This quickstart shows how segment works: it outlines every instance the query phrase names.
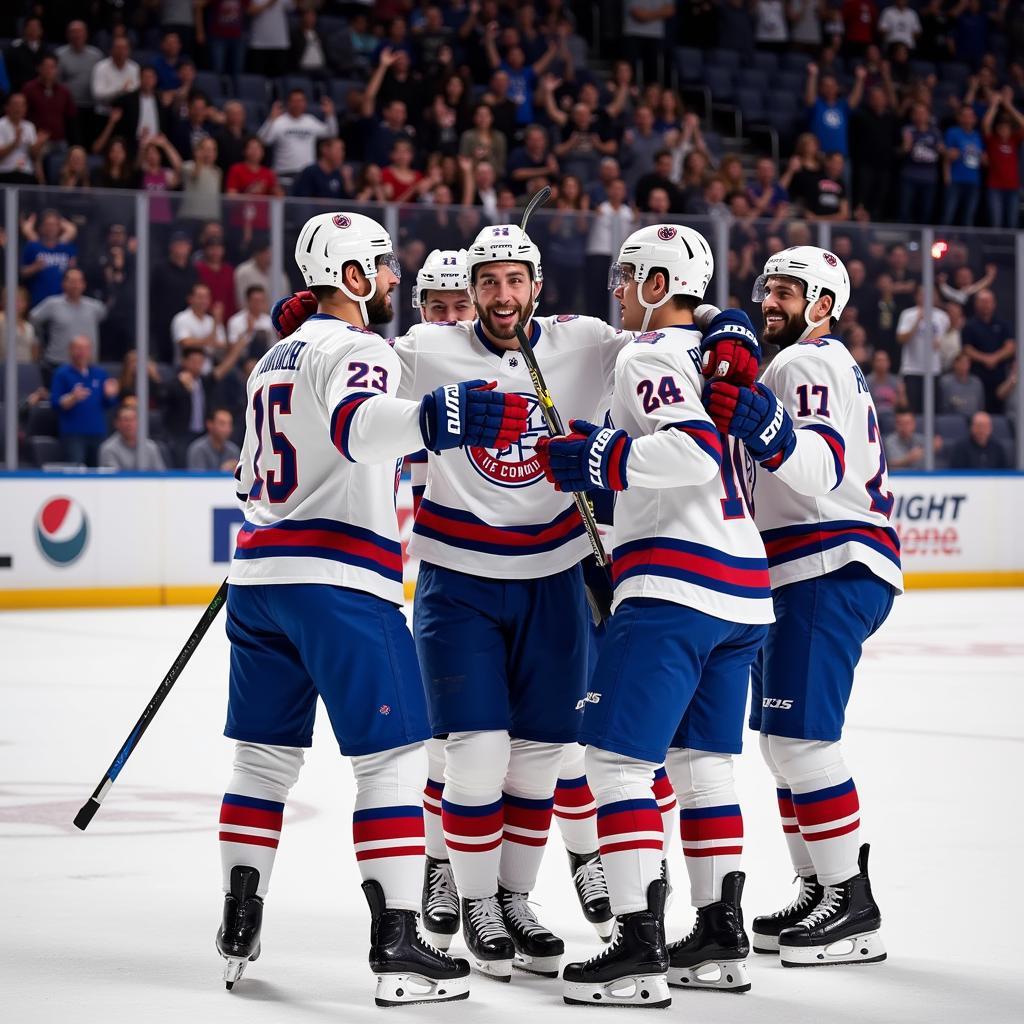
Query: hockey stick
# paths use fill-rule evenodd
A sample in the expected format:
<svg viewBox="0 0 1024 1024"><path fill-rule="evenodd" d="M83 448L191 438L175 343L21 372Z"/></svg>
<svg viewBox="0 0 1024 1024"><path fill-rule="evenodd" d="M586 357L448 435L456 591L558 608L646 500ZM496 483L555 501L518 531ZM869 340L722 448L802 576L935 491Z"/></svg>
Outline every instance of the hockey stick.
<svg viewBox="0 0 1024 1024"><path fill-rule="evenodd" d="M126 740L88 801L83 805L74 819L74 825L81 830L85 830L99 809L100 805L169 692L187 664L226 600L228 584L225 579L204 612Z"/></svg>
<svg viewBox="0 0 1024 1024"><path fill-rule="evenodd" d="M547 426L552 436L562 435L566 433L563 423L551 397L523 324L517 323L515 333ZM573 498L591 545L596 562L604 571L610 593L613 588L606 557L591 504L584 492L573 492ZM520 224L521 229L525 234L529 218L534 210L548 201L551 194L551 187L545 186L532 197L525 209Z"/></svg>

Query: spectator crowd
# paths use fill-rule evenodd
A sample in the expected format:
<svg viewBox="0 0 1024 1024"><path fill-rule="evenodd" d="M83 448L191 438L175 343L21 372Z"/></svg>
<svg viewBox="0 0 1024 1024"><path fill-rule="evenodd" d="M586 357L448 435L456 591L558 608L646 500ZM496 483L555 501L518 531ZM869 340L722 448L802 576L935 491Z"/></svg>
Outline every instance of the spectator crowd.
<svg viewBox="0 0 1024 1024"><path fill-rule="evenodd" d="M11 1L0 14L0 183L59 186L62 192L21 192L17 357L25 365L21 418L25 436L57 437L65 460L123 466L136 457L133 366L139 277L150 290L149 464L218 469L228 464L244 420L244 376L273 340L268 307L291 283L272 274L270 199L287 195L286 232L297 228L316 202L400 204L401 305L406 326L414 274L430 247L461 247L485 222L508 217L538 186L551 185L554 201L536 223L546 268L545 302L558 311L606 311L605 270L621 239L644 221L685 217L726 226L730 300L749 308L750 285L768 254L818 237L822 227L850 269L854 293L839 329L867 375L889 435L898 438L897 412L921 415L926 371L936 377L935 410L962 423L937 449L944 465L983 413L1009 458L1017 379L1011 262L959 227L1018 228L1024 114L1024 5L1003 0L787 0L627 0L594 8L553 0L376 0L372 3L289 0L150 0L126 4ZM928 323L920 283L923 254L884 224L950 224ZM149 194L150 267L135 265L134 189ZM904 418L909 468L923 463ZM43 444L27 458L57 452Z"/></svg>

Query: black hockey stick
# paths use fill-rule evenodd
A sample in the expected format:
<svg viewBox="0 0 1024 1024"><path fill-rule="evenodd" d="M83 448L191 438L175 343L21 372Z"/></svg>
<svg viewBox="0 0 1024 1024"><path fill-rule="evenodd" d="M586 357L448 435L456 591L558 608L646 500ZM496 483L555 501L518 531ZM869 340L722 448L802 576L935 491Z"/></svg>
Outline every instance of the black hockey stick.
<svg viewBox="0 0 1024 1024"><path fill-rule="evenodd" d="M517 323L515 333L548 429L553 436L566 434L565 428L548 390L531 344L522 323ZM595 561L603 570L609 594L614 590L597 523L589 500L584 492L573 492L573 498L593 550ZM551 194L551 187L545 186L532 197L524 211L520 224L521 229L525 234L530 215L538 207L547 202ZM600 613L602 618L606 618L611 609L602 607Z"/></svg>
<svg viewBox="0 0 1024 1024"><path fill-rule="evenodd" d="M228 585L226 578L222 583L132 730L90 798L82 807L74 819L74 826L83 831L87 828L123 767L133 752L145 731L226 601Z"/></svg>

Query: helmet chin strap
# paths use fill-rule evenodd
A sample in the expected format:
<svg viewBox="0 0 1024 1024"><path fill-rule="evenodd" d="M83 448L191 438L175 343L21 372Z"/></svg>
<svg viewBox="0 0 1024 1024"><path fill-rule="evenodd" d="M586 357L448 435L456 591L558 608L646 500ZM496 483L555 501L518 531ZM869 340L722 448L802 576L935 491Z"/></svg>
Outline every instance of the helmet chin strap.
<svg viewBox="0 0 1024 1024"><path fill-rule="evenodd" d="M362 318L362 328L369 328L369 323L367 311L367 302L374 297L376 290L376 274L367 276L371 286L370 291L364 296L360 296L352 292L343 282L339 282L337 286L344 295L359 306Z"/></svg>
<svg viewBox="0 0 1024 1024"><path fill-rule="evenodd" d="M646 310L639 333L644 333L648 330L648 326L654 311L664 305L673 297L671 293L667 293L662 299L654 303L650 303L646 301L643 295L643 285L638 283L637 290L637 298L640 303Z"/></svg>
<svg viewBox="0 0 1024 1024"><path fill-rule="evenodd" d="M810 311L817 301L816 299L814 303L808 302L803 313L805 324L807 325L802 333L797 339L797 343L805 341L814 330L830 319L830 314L817 321L813 321L810 317Z"/></svg>

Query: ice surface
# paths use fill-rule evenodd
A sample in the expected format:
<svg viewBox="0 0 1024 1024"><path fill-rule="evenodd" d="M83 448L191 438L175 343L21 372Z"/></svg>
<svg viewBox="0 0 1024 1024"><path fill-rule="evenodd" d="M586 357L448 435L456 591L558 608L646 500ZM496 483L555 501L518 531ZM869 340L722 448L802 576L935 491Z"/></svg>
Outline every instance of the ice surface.
<svg viewBox="0 0 1024 1024"><path fill-rule="evenodd" d="M216 816L230 769L231 743L222 737L227 654L222 622L211 631L86 833L70 825L199 616L191 609L6 613L0 617L0 974L5 1022L165 1022L177 1024L356 1021L378 1019L366 957L368 917L350 844L351 773L337 752L324 715L289 809L265 918L263 954L232 993L225 992L213 941L221 906ZM891 618L865 652L849 716L845 750L861 795L865 837L872 842L872 873L891 959L880 967L783 970L773 958L751 957L749 995L677 992L670 1013L704 1022L987 1022L1024 1020L1024 981L1017 949L1024 828L1017 792L1024 767L1024 591L915 592L898 600ZM737 771L746 827L746 916L776 909L791 897L790 871L776 814L773 783L750 741ZM391 1010L395 1017L427 1021L593 1020L593 1011L563 1006L558 983L517 974L508 986L475 976L468 1002ZM553 830L536 898L541 918L564 936L572 959L595 951L598 940L577 909L558 833ZM670 939L690 928L683 860L678 844L671 857L677 896L669 914Z"/></svg>

